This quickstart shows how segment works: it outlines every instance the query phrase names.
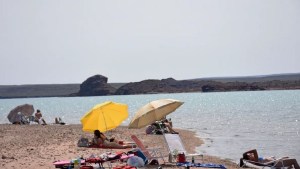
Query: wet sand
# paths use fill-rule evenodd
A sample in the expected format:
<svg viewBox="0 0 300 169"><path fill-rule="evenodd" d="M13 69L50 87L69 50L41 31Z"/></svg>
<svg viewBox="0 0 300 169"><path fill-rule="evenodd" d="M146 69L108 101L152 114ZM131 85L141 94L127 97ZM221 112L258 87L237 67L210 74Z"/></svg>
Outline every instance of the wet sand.
<svg viewBox="0 0 300 169"><path fill-rule="evenodd" d="M35 168L44 169L51 169L55 168L53 164L54 161L63 160L70 160L82 156L86 158L92 155L92 154L96 156L109 151L113 152L122 151L129 151L132 149L101 149L77 147L77 142L81 136L87 137L91 140L94 134L83 132L80 125L48 125L44 126L40 125L22 125L0 124L0 153L1 151L0 166L1 169L31 169ZM114 135L117 139L127 141L132 141L129 137L133 134L137 135L143 142L143 143L149 147L161 147L162 152L165 157L165 161L168 161L168 151L167 146L162 135L145 135L145 129L128 129L125 127L119 127L106 135ZM196 137L194 132L176 129L178 131L186 149L190 153L196 153L194 149L204 143L200 138ZM214 157L204 154L204 163L209 163L222 164L229 168L236 168L236 164L228 160L224 160L217 157ZM179 168L173 163L166 163L162 168ZM202 158L198 157L194 160L197 162L202 162ZM147 166L144 168L156 168L159 166Z"/></svg>

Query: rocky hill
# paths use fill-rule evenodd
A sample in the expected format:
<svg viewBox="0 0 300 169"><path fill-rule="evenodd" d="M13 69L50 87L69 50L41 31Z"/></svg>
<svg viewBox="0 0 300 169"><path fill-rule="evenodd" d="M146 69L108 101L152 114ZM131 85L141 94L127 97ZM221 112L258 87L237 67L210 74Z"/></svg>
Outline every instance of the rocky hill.
<svg viewBox="0 0 300 169"><path fill-rule="evenodd" d="M161 93L171 93L194 92L207 92L230 91L245 91L268 90L279 90L300 89L300 73L295 74L276 75L266 76L264 77L258 76L255 80L254 76L249 82L243 77L240 79L236 78L223 78L223 80L210 78L203 79L181 80L176 80L172 78L162 79L163 80L152 79L144 80L139 82L123 83L107 83L108 79L107 77L101 75L97 75L90 77L81 84L56 84L34 85L22 85L0 86L0 98L14 98L37 97L59 97L82 96L93 96L116 95L148 94Z"/></svg>
<svg viewBox="0 0 300 169"><path fill-rule="evenodd" d="M263 85L266 83L255 83L235 82L231 82L225 83L213 81L200 81L184 80L178 81L169 77L168 79L156 80L147 80L139 82L131 83L126 84L118 89L115 94L120 95L140 94L163 93L172 93L195 92L207 92L230 91L247 91L264 90L268 90L270 89L268 85ZM284 86L288 89L300 89L300 80L295 84Z"/></svg>
<svg viewBox="0 0 300 169"><path fill-rule="evenodd" d="M83 96L96 96L111 95L115 93L116 89L107 83L108 79L107 77L100 75L96 75L91 77L86 80L80 85L80 89L78 93L72 95Z"/></svg>

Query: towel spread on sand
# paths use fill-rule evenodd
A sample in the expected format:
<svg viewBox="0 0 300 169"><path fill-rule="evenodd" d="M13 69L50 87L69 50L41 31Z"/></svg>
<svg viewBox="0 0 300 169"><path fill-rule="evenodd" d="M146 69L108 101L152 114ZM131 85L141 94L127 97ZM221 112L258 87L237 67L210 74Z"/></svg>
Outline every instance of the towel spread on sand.
<svg viewBox="0 0 300 169"><path fill-rule="evenodd" d="M227 168L223 165L219 164L203 163L197 163L185 162L183 163L176 163L177 166L190 167L197 167L212 168L218 168L225 169Z"/></svg>

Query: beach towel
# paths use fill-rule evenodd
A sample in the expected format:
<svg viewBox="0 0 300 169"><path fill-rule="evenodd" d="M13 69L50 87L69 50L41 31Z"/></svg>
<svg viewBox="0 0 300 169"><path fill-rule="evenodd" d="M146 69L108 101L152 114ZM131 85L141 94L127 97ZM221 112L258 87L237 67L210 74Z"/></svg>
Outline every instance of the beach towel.
<svg viewBox="0 0 300 169"><path fill-rule="evenodd" d="M183 163L176 163L177 166L190 167L197 167L212 168L217 168L226 169L226 168L225 166L220 164L204 163L197 163L185 162Z"/></svg>
<svg viewBox="0 0 300 169"><path fill-rule="evenodd" d="M119 148L108 146L106 146L102 144L98 145L90 145L86 147L89 148L95 148L108 149L126 149L128 148L122 147L117 147Z"/></svg>
<svg viewBox="0 0 300 169"><path fill-rule="evenodd" d="M75 159L71 160L61 160L53 162L53 165L55 165L55 168L68 168L70 165L73 169ZM86 163L86 161L81 159L80 163L82 164L80 165L85 165Z"/></svg>
<svg viewBox="0 0 300 169"><path fill-rule="evenodd" d="M116 148L116 145L111 145L110 143L116 144L118 143L112 142L108 143L109 144L90 144L86 147L89 148L95 148L110 149L128 149L128 147L117 146ZM129 142L119 141L119 145L124 145L126 144L131 146L131 148L137 147L135 146L137 145L133 142Z"/></svg>
<svg viewBox="0 0 300 169"><path fill-rule="evenodd" d="M138 167L144 167L145 165L145 164L144 160L140 157L136 156L133 156L129 158L127 162L128 165Z"/></svg>

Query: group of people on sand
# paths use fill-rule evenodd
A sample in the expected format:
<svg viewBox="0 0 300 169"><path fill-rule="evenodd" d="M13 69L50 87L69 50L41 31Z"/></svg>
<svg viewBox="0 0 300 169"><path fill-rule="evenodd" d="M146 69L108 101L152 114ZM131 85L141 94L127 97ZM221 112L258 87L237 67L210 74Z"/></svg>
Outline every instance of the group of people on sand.
<svg viewBox="0 0 300 169"><path fill-rule="evenodd" d="M173 124L170 117L168 120L165 116L163 119L155 122L150 125L149 124L146 128L146 134L161 134L166 133L179 134L178 132L173 129Z"/></svg>
<svg viewBox="0 0 300 169"><path fill-rule="evenodd" d="M30 122L34 122L38 124L44 125L48 125L47 124L40 110L38 109L37 109L35 114L33 115L35 116L29 116L27 117L25 116L20 112L17 113L17 116L14 123L12 124L30 124ZM54 124L59 124L64 125L65 123L60 117L56 117L55 120Z"/></svg>
<svg viewBox="0 0 300 169"><path fill-rule="evenodd" d="M26 116L28 117L24 116L21 112L18 112L16 116L15 121L13 124L30 124L30 122L35 122L42 125L47 125L47 124L43 117L42 118L42 114L40 110L38 108L36 112L34 115L35 116Z"/></svg>
<svg viewBox="0 0 300 169"><path fill-rule="evenodd" d="M180 134L173 129L173 124L170 117L168 120L166 117L164 118L160 121L159 121L155 123L160 123L161 124L163 129L167 129L167 132L174 134Z"/></svg>
<svg viewBox="0 0 300 169"><path fill-rule="evenodd" d="M121 148L119 149L128 148L132 148L136 145L133 143L121 141L118 140L114 137L109 138L102 133L101 131L97 130L95 130L94 133L94 137L92 141L91 143L90 141L90 145L101 145L106 147ZM171 119L163 118L163 119L152 124L153 125L160 125L155 127L159 127L160 131L162 132L166 132L174 134L179 134L173 129L173 125ZM168 130L166 131L161 131L163 130Z"/></svg>
<svg viewBox="0 0 300 169"><path fill-rule="evenodd" d="M292 167L296 169L300 169L299 165L296 159L288 158L290 157L285 157L278 159L277 159L273 157L259 157L257 152L256 149L245 152L243 155L243 159L242 157L240 161L240 166L244 168L245 164L243 160L247 160L265 165L269 165L269 164L276 168L276 167L280 168L281 167L287 167L291 168ZM91 143L91 144L98 145L102 145L108 147L123 149L124 148L133 148L133 144L129 144L118 140L113 137L109 138L103 134L103 133L98 130L94 130L94 137ZM160 125L158 126L160 129L164 128L168 130L167 132L174 134L179 134L173 128L172 121L169 119L164 118L160 121L158 121L150 125Z"/></svg>
<svg viewBox="0 0 300 169"><path fill-rule="evenodd" d="M35 114L35 122L37 122L39 124L43 125L47 125L47 124L43 117L42 118L42 114L40 110L38 108L37 111ZM65 122L60 118L62 117L55 117L54 124L58 124L65 125Z"/></svg>

